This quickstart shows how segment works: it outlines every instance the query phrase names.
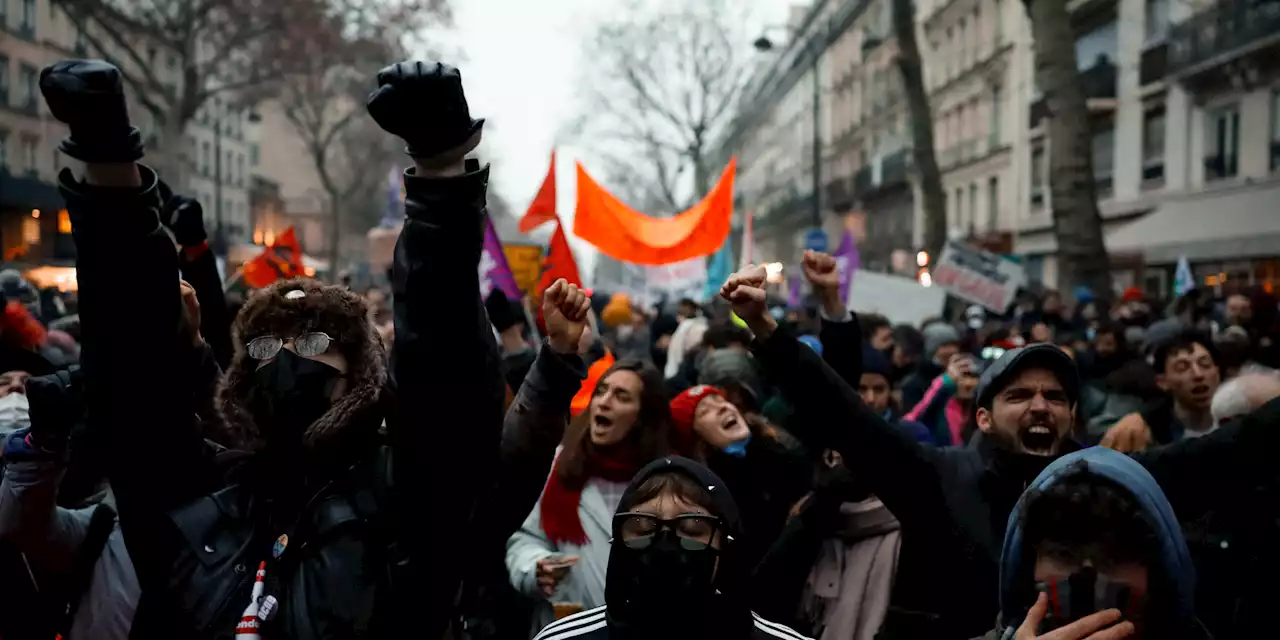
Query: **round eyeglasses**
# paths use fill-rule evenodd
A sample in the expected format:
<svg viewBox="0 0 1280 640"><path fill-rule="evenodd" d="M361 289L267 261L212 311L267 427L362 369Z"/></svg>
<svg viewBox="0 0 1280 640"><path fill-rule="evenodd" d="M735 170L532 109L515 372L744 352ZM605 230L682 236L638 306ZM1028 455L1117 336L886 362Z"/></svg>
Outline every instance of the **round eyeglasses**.
<svg viewBox="0 0 1280 640"><path fill-rule="evenodd" d="M317 356L327 351L332 341L331 337L322 332L307 332L289 340L283 339L277 336L261 336L249 341L246 347L248 356L256 360L267 360L275 357L287 342L292 342L295 352L299 355L305 357L312 357Z"/></svg>
<svg viewBox="0 0 1280 640"><path fill-rule="evenodd" d="M671 519L662 519L652 514L636 512L625 512L614 515L614 526L615 536L626 546L635 549L643 549L649 547L661 531L668 530L674 533L679 542L680 546L688 550L702 550L712 546L717 532L721 526L720 518L704 514L683 514Z"/></svg>

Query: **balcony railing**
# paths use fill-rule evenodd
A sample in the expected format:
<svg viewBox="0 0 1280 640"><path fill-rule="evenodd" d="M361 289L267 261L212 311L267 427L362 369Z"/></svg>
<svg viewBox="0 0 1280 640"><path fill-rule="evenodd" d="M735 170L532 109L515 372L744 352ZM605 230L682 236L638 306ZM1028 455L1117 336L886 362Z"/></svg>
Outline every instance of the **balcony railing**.
<svg viewBox="0 0 1280 640"><path fill-rule="evenodd" d="M1102 57L1091 67L1079 73L1086 99L1115 99L1117 95L1117 83L1118 77L1117 68L1108 58ZM1029 126L1035 128L1041 119L1052 117L1045 98L1041 97L1029 106Z"/></svg>
<svg viewBox="0 0 1280 640"><path fill-rule="evenodd" d="M1169 36L1169 70L1172 75L1196 71L1195 67L1214 61L1226 62L1268 43L1280 43L1280 3L1255 0L1218 0L1217 4L1172 27Z"/></svg>

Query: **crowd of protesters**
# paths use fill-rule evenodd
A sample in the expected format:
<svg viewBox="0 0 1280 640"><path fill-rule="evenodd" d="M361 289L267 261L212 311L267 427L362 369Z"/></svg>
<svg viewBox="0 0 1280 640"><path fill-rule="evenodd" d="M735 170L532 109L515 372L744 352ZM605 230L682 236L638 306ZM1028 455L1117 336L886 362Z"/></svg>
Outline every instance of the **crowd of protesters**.
<svg viewBox="0 0 1280 640"><path fill-rule="evenodd" d="M39 291L14 271L0 271L0 465L0 584L4 584L0 639L159 638L742 639L1182 639L1271 637L1279 567L1280 312L1266 291L1190 292L1165 311L1131 288L1108 309L1089 292L1024 294L1004 316L971 306L916 327L848 311L832 256L808 251L802 265L813 303L790 309L772 299L762 266L731 275L714 301L648 308L560 280L528 301L481 295L477 271L489 168L467 157L480 142L484 121L470 118L458 70L438 63L403 62L380 71L367 110L380 126L406 143L406 217L387 292L287 278L231 303L224 294L198 202L169 190L129 120L119 71L104 61L66 61L43 70L39 85L53 115L71 129L60 150L85 166L60 176L78 254L78 293Z"/></svg>

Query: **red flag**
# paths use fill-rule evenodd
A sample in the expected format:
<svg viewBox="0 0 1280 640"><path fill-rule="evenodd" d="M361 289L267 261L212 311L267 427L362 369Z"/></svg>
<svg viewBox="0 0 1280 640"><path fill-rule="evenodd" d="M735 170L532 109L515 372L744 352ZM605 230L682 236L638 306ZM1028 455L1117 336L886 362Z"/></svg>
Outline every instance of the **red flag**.
<svg viewBox="0 0 1280 640"><path fill-rule="evenodd" d="M526 233L545 223L558 220L556 209L557 204L556 189L555 152L552 150L550 168L539 190L519 224L518 228L521 233Z"/></svg>
<svg viewBox="0 0 1280 640"><path fill-rule="evenodd" d="M242 270L242 277L245 283L254 288L262 288L279 279L285 279L304 275L302 251L292 225L283 232L258 256L246 263Z"/></svg>
<svg viewBox="0 0 1280 640"><path fill-rule="evenodd" d="M605 356L589 366L587 378L582 382L579 390L571 400L571 416L575 417L581 414L588 408L590 400L594 393L596 387L604 373L614 364L615 360L611 352L607 351Z"/></svg>
<svg viewBox="0 0 1280 640"><path fill-rule="evenodd" d="M582 283L574 257L561 224L557 224L556 230L553 234L547 254L543 261L541 278L534 294L537 298L559 278L564 278L568 283L577 285L581 287Z"/></svg>

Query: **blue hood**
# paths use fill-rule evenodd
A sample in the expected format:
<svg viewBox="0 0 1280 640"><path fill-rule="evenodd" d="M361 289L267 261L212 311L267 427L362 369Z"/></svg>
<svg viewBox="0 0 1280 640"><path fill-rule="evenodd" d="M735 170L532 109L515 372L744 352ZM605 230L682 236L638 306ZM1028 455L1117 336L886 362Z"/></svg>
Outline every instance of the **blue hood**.
<svg viewBox="0 0 1280 640"><path fill-rule="evenodd" d="M1159 485L1145 468L1128 456L1103 447L1092 447L1063 456L1046 467L1029 486L1010 515L1003 544L1000 573L1000 599L1003 624L1017 626L1023 619L1029 604L1021 604L1017 594L1028 585L1017 585L1020 566L1023 560L1023 524L1021 516L1031 490L1042 491L1058 483L1065 477L1078 471L1075 465L1080 461L1086 462L1088 473L1114 482L1127 489L1143 510L1160 541L1160 554L1166 579L1174 581L1168 591L1174 595L1173 609L1181 622L1194 621L1195 572L1181 528L1172 508Z"/></svg>

